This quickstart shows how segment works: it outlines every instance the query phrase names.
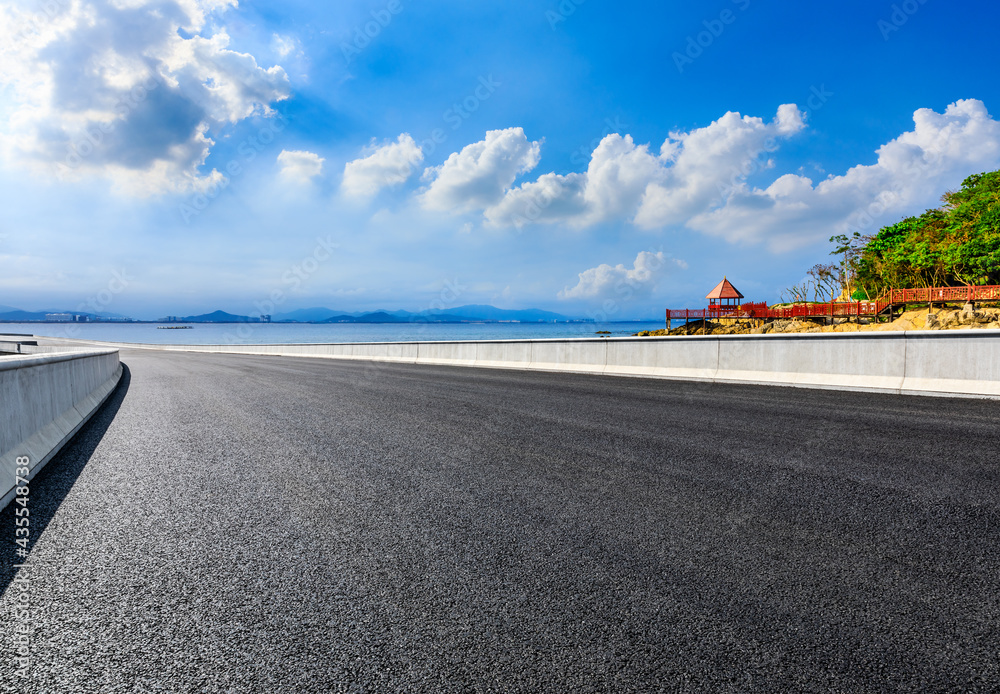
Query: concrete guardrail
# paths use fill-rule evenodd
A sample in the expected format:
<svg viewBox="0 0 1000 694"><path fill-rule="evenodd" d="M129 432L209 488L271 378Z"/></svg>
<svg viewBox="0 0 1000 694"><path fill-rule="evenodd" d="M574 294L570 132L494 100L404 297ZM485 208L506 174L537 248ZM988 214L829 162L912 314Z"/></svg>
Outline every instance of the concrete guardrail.
<svg viewBox="0 0 1000 694"><path fill-rule="evenodd" d="M390 362L572 372L607 375L855 390L909 394L1000 398L1000 330L973 330L705 336L652 338L646 337L489 341L384 343L232 345L115 345L162 350L349 359Z"/></svg>
<svg viewBox="0 0 1000 694"><path fill-rule="evenodd" d="M95 412L118 384L122 371L117 348L67 352L28 356L6 356L0 359L0 403L3 419L0 429L0 456L4 475L0 490L0 508L5 507L16 495L16 472L18 467L29 467L28 480L34 477ZM18 464L25 459L28 465Z"/></svg>

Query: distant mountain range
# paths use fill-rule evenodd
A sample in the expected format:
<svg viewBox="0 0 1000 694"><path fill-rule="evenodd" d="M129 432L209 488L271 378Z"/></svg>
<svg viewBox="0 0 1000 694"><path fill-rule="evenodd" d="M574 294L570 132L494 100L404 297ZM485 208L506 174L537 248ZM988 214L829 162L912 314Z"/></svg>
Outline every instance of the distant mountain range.
<svg viewBox="0 0 1000 694"><path fill-rule="evenodd" d="M180 317L170 317L161 320L164 322L201 323L235 323L260 322L260 318L232 314L219 310L210 313L192 316Z"/></svg>
<svg viewBox="0 0 1000 694"><path fill-rule="evenodd" d="M273 315L270 322L293 323L389 323L434 322L445 323L514 321L521 322L567 322L575 319L556 313L538 309L508 310L486 305L469 305L450 309L429 310L416 313L403 310L393 311L381 310L369 312L348 312L319 307ZM232 314L222 311L216 311L208 314L171 318L171 322L198 323L228 323L259 322L259 318Z"/></svg>
<svg viewBox="0 0 1000 694"><path fill-rule="evenodd" d="M47 316L54 314L67 314L73 316L83 316L88 321L98 321L102 320L115 321L127 320L127 318L118 314L104 313L92 313L68 310L60 310L56 309L39 311L27 311L7 306L0 306L0 321L7 322L47 322Z"/></svg>
<svg viewBox="0 0 1000 694"><path fill-rule="evenodd" d="M418 312L380 310L365 312L354 312L340 311L320 307L303 309L273 315L270 322L281 323L399 323L422 322L447 323L480 322L561 322L584 321L553 312L537 309L508 310L486 305L468 305L449 309L435 309ZM7 306L0 306L0 322L53 322L47 317L52 314L65 314L84 317L85 321L123 321L132 320L118 314L102 313L84 313L64 310L26 311ZM260 322L260 317L234 314L218 310L210 313L188 316L172 316L149 322L192 323L239 323Z"/></svg>

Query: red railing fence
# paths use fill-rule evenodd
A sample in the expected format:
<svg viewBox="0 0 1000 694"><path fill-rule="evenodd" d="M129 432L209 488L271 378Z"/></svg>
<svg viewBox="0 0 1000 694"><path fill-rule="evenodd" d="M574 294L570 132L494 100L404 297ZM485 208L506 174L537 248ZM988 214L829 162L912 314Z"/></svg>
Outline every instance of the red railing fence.
<svg viewBox="0 0 1000 694"><path fill-rule="evenodd" d="M990 301L1000 301L1000 285L983 286L943 287L910 289L890 289L874 301L806 303L785 307L771 308L764 302L749 302L739 305L724 306L713 305L705 309L666 309L667 327L671 320L703 320L717 318L782 319L813 317L849 317L878 315L889 308L908 303L946 303Z"/></svg>

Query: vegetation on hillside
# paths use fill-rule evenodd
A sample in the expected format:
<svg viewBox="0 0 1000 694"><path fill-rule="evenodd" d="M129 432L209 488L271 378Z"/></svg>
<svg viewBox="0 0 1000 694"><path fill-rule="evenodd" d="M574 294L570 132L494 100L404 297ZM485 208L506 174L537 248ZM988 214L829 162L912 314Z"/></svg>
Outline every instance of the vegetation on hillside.
<svg viewBox="0 0 1000 694"><path fill-rule="evenodd" d="M852 238L843 235L830 238L837 246L832 254L843 257L839 275L855 299L874 299L888 288L905 288L1000 284L1000 171L969 176L958 191L948 192L942 198L943 206L883 228L873 236L864 236L856 232Z"/></svg>
<svg viewBox="0 0 1000 694"><path fill-rule="evenodd" d="M876 235L837 235L829 240L836 245L832 253L841 262L814 266L800 286L790 287L781 298L786 301L820 300L827 301L847 295L856 300L876 299L888 288L908 288L1000 284L1000 171L970 175L957 191L944 193L942 206L883 228Z"/></svg>

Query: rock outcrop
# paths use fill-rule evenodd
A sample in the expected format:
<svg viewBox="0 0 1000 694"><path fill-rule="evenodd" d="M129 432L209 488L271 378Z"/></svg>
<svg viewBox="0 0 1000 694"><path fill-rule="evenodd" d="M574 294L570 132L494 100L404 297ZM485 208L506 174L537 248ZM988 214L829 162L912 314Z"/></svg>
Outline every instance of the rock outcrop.
<svg viewBox="0 0 1000 694"><path fill-rule="evenodd" d="M889 331L975 329L1000 329L1000 307L976 308L967 303L962 309L920 310L907 311L889 323L880 323L871 318L836 319L833 325L828 325L826 318L777 320L762 324L758 321L739 320L705 321L696 320L671 330L643 331L635 335L642 336L718 335L737 334L808 333L821 332L853 332L875 330Z"/></svg>

